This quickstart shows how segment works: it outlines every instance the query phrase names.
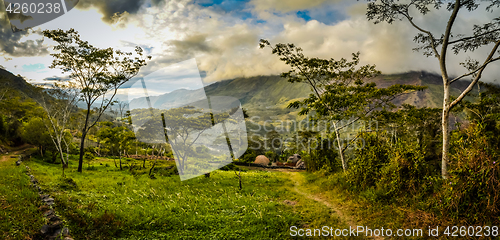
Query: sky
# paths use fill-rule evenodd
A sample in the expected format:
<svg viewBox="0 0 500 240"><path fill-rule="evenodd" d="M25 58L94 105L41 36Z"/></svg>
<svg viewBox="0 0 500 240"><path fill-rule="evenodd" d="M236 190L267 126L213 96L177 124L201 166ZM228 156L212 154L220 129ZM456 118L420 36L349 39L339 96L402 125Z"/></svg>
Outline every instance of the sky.
<svg viewBox="0 0 500 240"><path fill-rule="evenodd" d="M412 40L417 32L406 22L374 24L366 19L366 1L342 0L151 0L79 0L65 0L77 3L75 7L55 19L23 32L12 32L7 14L0 8L0 22L0 63L5 69L39 83L49 80L66 77L60 70L49 68L53 59L50 54L55 43L39 34L44 29L76 29L83 39L100 48L111 47L131 52L135 46L141 46L152 59L141 71L142 76L161 71L176 69L175 76L183 76L183 71L174 66L188 65L189 82L197 78L192 75L194 61L205 84L221 80L262 75L280 74L289 68L267 49L258 49L259 39L266 39L273 43L293 43L303 49L305 56L338 59L351 57L351 53L361 52L361 64L374 64L385 74L418 71L439 72L438 61L432 57L427 57L411 50L417 46ZM500 10L496 9L489 14L481 10L459 16L454 31L466 34L471 33L472 26L499 16ZM449 13L446 9L440 9L423 16L416 14L415 22L438 35L443 32ZM452 75L464 74L465 70L459 63L468 57L483 60L488 48L456 56L450 54L448 68ZM483 76L484 81L493 81L500 77L500 67L498 63L488 68ZM160 89L167 92L183 86L175 85L175 87ZM183 88L189 88L198 84L188 84Z"/></svg>

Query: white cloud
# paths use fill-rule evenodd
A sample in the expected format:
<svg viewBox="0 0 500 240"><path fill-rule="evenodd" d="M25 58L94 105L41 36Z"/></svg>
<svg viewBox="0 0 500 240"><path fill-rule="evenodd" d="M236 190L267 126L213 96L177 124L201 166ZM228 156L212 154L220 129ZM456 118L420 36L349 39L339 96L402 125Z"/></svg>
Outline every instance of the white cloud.
<svg viewBox="0 0 500 240"><path fill-rule="evenodd" d="M100 13L93 9L86 11L77 9L43 26L50 29L59 28L66 29L72 27L79 31L83 38L100 47L114 47L127 50L136 44L145 47L153 57L152 61L141 71L141 75L146 75L172 64L195 57L199 70L207 74L205 81L210 82L239 77L278 74L288 69L269 49L258 49L258 41L262 38L267 39L274 43L292 43L303 48L306 56L337 59L351 57L351 53L360 51L362 64L376 64L378 68L385 73L394 73L412 70L440 71L436 59L411 51L416 45L412 40L417 31L406 22L384 23L375 25L365 18L366 2L355 2L343 0L315 0L271 1L253 0L247 5L254 18L243 19L233 14L226 14L211 7L205 8L186 0L167 1L160 5L147 8L142 7L134 14L126 15L126 23L111 25L102 22ZM297 17L294 11L304 9L320 8L328 4L335 4L334 9L345 12L348 18L329 25L313 20L307 21ZM415 17L415 21L439 35L443 31L449 12L443 9L421 17ZM469 33L471 26L492 18L498 15L498 11L489 14L466 13L458 18L453 31ZM457 64L468 56L479 59L487 53L486 49L481 49L472 53L462 54L458 56L450 55L449 69L451 74L460 74L464 69ZM18 58L3 65L19 65L37 63L50 65L51 57L29 59ZM491 66L483 77L492 79L498 76L498 67ZM54 75L54 70L47 73L29 76L40 79ZM257 23L255 18L264 21Z"/></svg>

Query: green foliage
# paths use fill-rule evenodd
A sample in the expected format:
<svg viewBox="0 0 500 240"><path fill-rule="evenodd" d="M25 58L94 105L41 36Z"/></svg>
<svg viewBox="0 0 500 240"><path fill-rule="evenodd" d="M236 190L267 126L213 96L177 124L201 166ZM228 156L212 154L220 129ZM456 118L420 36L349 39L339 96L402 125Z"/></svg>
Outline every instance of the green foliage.
<svg viewBox="0 0 500 240"><path fill-rule="evenodd" d="M421 194L421 185L425 183L425 179L429 173L429 169L425 160L425 153L420 145L415 141L400 141L392 148L392 152L390 155L389 163L380 170L380 178L377 182L377 189L381 190L388 197L393 199L405 195L409 196Z"/></svg>
<svg viewBox="0 0 500 240"><path fill-rule="evenodd" d="M108 107L113 103L113 98L117 93L118 89L130 79L137 75L140 69L146 65L146 59L143 58L143 49L137 45L135 49L135 57L130 53L110 48L101 49L96 47L81 39L77 31L73 29L66 31L60 29L56 30L47 30L43 31L44 36L58 43L54 47L55 53L51 54L54 58L50 68L60 68L63 73L68 73L71 79L71 83L77 86L81 86L80 90L77 96L85 103L86 107L85 118L82 131L79 166L79 171L82 172L85 139L88 132L99 120ZM96 108L92 108L93 104L98 100L102 100L102 104ZM93 114L95 119L90 119ZM149 55L147 59L152 59ZM106 95L109 91L111 94Z"/></svg>
<svg viewBox="0 0 500 240"><path fill-rule="evenodd" d="M486 126L482 124L472 124L463 131L452 133L451 162L450 177L449 181L443 181L443 192L439 195L438 199L442 201L440 207L444 215L448 215L454 218L465 219L471 223L482 223L497 218L500 214L500 161L499 163L500 149L497 143L500 130L497 126L495 130L495 134L487 130Z"/></svg>
<svg viewBox="0 0 500 240"><path fill-rule="evenodd" d="M48 131L43 122L42 118L38 117L31 117L27 122L23 124L21 131L21 135L24 141L28 143L32 144L41 148L55 149L54 144L51 139Z"/></svg>
<svg viewBox="0 0 500 240"><path fill-rule="evenodd" d="M0 103L0 116L1 122L0 140L3 139L6 143L20 144L23 142L22 133L22 129L23 123L28 122L31 118L36 117L41 117L41 111L40 107L37 103L18 92L9 88L4 97Z"/></svg>
<svg viewBox="0 0 500 240"><path fill-rule="evenodd" d="M358 189L360 190L375 186L381 175L381 170L389 161L389 153L390 155L389 147L384 139L379 135L375 133L365 133L360 136L364 141L364 147L355 151L356 157L348 163L348 169L346 173L347 181L352 185L354 189Z"/></svg>
<svg viewBox="0 0 500 240"><path fill-rule="evenodd" d="M91 152L87 152L89 151L85 152L84 157L85 160L90 161L94 159L95 159L95 155Z"/></svg>
<svg viewBox="0 0 500 240"><path fill-rule="evenodd" d="M375 109L396 107L392 101L400 95L411 92L424 90L426 86L417 86L396 84L385 88L377 88L375 83L365 81L380 74L380 71L376 70L374 65L357 66L360 62L360 53L352 53L352 62L344 58L338 60L330 59L310 58L303 55L302 49L292 44L277 44L273 47L267 40L260 39L260 48L271 47L272 53L279 56L281 61L290 66L291 70L282 73L280 77L287 78L290 83L298 82L307 83L312 92L307 99L291 102L287 108L300 108L299 115L314 114L314 120L331 122L337 140L340 144L340 129L350 125L359 120L368 118ZM344 172L346 167L344 154L345 148L339 146L338 150ZM352 120L341 126L336 124L348 119Z"/></svg>
<svg viewBox="0 0 500 240"><path fill-rule="evenodd" d="M4 118L2 114L0 112L0 136L3 136L5 133L5 127Z"/></svg>
<svg viewBox="0 0 500 240"><path fill-rule="evenodd" d="M315 147L311 148L309 155L305 150L301 155L302 159L305 163L308 171L317 171L323 169L329 172L337 171L342 169L342 165L338 157L338 148L335 142L336 140L333 138L324 138L318 135L315 139L315 144L310 144Z"/></svg>
<svg viewBox="0 0 500 240"><path fill-rule="evenodd" d="M441 137L440 133L441 125L441 109L437 108L418 108L407 104L403 104L401 109L395 112L389 111L378 111L374 113L374 118L379 123L378 127L387 129L392 144L401 141L411 142L416 141L425 153L426 160L431 161L436 161L439 157L441 149L441 145L437 143ZM434 163L436 168L439 166L439 163Z"/></svg>
<svg viewBox="0 0 500 240"><path fill-rule="evenodd" d="M238 160L241 162L249 163L253 163L258 155L262 155L259 152L252 149L247 149L247 150Z"/></svg>
<svg viewBox="0 0 500 240"><path fill-rule="evenodd" d="M104 154L111 152L115 154L121 155L123 150L130 148L136 138L134 132L125 126L116 126L110 122L100 122L101 127L96 134L97 139L99 140L102 145Z"/></svg>
<svg viewBox="0 0 500 240"><path fill-rule="evenodd" d="M59 189L66 190L78 190L78 188L77 184L72 178L66 177L62 177L57 180L58 181L58 185L57 185Z"/></svg>
<svg viewBox="0 0 500 240"><path fill-rule="evenodd" d="M246 171L247 170L243 170L234 164L232 163L230 164L229 164L219 169L219 170L224 171L231 171L235 170L238 171L238 170L242 171Z"/></svg>

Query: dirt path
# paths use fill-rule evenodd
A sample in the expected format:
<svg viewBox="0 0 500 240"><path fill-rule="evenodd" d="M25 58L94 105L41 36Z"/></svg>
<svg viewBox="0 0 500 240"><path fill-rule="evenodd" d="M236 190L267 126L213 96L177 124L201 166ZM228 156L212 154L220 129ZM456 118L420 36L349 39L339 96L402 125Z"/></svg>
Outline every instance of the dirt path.
<svg viewBox="0 0 500 240"><path fill-rule="evenodd" d="M25 150L31 147L31 145L25 144L24 145L14 148L11 151L13 152L9 152L9 154L4 155L0 157L0 162L10 161L8 160L10 159L17 159L17 157L15 158L11 158L11 156L15 156L20 154L21 153Z"/></svg>
<svg viewBox="0 0 500 240"><path fill-rule="evenodd" d="M361 224L357 224L352 218L341 211L341 207L322 198L319 194L315 194L309 193L304 191L302 184L303 178L300 173L296 172L289 172L290 176L294 183L294 190L298 193L309 199L317 202L324 205L334 211L337 216L344 222L350 226L355 229ZM369 239L385 239L382 237L378 236L374 236Z"/></svg>

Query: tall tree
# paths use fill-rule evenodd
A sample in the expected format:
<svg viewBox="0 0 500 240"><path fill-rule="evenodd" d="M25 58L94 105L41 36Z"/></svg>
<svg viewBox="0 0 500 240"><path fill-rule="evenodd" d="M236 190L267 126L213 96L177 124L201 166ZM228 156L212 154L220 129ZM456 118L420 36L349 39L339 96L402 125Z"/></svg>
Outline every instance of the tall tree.
<svg viewBox="0 0 500 240"><path fill-rule="evenodd" d="M289 108L302 108L298 115L305 115L315 111L315 121L326 121L333 125L333 130L337 142L343 170L347 168L344 152L350 144L349 142L343 146L340 134L340 130L371 114L376 109L384 107L393 107L391 101L402 94L417 90L422 90L426 87L406 85L395 85L385 88L377 88L375 83L367 83L366 80L380 74L373 65L368 65L357 67L359 63L359 53L353 54L352 62L343 58L339 60L330 59L310 58L303 55L302 49L292 44L277 44L273 47L267 40L260 40L260 48L271 47L272 53L278 55L292 70L282 73L280 77L287 78L291 83L302 82L310 86L313 92L305 100L289 103ZM342 120L350 120L345 122Z"/></svg>
<svg viewBox="0 0 500 240"><path fill-rule="evenodd" d="M114 153L118 153L120 170L122 170L122 151L128 148L129 144L134 140L135 140L135 136L134 132L129 129L125 126L113 126L113 122L102 122L103 127L97 132L97 138L111 149L112 149Z"/></svg>
<svg viewBox="0 0 500 240"><path fill-rule="evenodd" d="M40 94L40 98L39 103L43 108L47 116L46 118L43 118L43 122L56 149L60 156L64 176L64 170L67 166L69 158L69 148L72 138L72 137L66 130L71 118L72 113L76 111L77 107L76 104L79 99L78 89L73 82L60 81L53 84L53 86L45 91L50 97L45 96L45 94ZM63 157L66 151L66 159Z"/></svg>
<svg viewBox="0 0 500 240"><path fill-rule="evenodd" d="M74 81L80 90L80 97L86 106L86 114L81 139L78 172L82 172L85 140L88 132L99 120L102 115L112 103L119 87L138 74L139 70L146 65L146 60L143 56L143 49L137 46L135 49L136 57L132 56L134 53L120 51L109 48L101 49L93 46L86 41L81 40L80 35L73 29L66 31L60 30L47 30L43 32L44 36L54 40L57 44L53 48L57 53L51 54L54 58L51 68L60 68L63 73L70 73L71 81Z"/></svg>
<svg viewBox="0 0 500 240"><path fill-rule="evenodd" d="M500 45L500 17L494 18L480 25L474 24L472 27L472 34L463 34L452 31L458 16L466 11L473 12L479 9L479 6L485 6L484 11L488 12L492 12L500 7L500 0L456 0L452 1L432 0L412 0L401 3L397 0L368 0L367 15L368 20L373 20L375 24L382 22L392 23L397 20L406 21L420 32L414 37L414 41L421 45L413 50L422 51L425 56L433 56L437 59L441 72L443 84L443 105L441 122L443 135L442 142L442 163L441 169L442 177L446 179L448 177L449 145L450 131L449 122L449 115L452 108L462 101L467 94L471 91L481 78L484 71L491 63L500 60L498 49ZM446 8L450 13L446 26L441 33L436 33L424 27L416 21L413 15L419 13L425 15L433 9L438 10L446 4ZM471 52L476 50L487 48L488 53L481 62L478 60L469 58L460 64L467 68L465 73L456 77L450 77L448 70L448 52L451 51L456 55L462 52ZM472 77L472 80L466 89L455 99L450 98L450 84L467 77Z"/></svg>
<svg viewBox="0 0 500 240"><path fill-rule="evenodd" d="M37 146L41 156L43 157L46 150L53 151L55 147L51 144L51 140L49 130L45 128L42 118L37 116L33 116L35 117L30 117L28 121L22 124L21 133L22 138L26 142ZM53 156L55 156L54 154L53 152Z"/></svg>

